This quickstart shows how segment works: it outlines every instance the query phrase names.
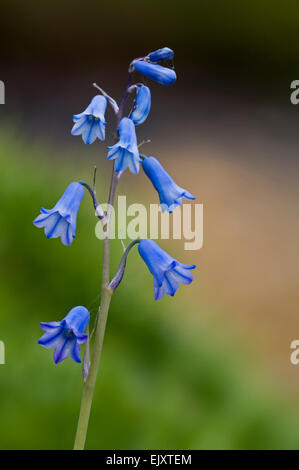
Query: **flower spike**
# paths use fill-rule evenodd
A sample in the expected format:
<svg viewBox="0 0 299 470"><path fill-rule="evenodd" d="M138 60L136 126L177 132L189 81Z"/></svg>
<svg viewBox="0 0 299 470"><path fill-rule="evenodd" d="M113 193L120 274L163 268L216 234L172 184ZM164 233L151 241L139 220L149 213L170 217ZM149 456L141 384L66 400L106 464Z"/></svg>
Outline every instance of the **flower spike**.
<svg viewBox="0 0 299 470"><path fill-rule="evenodd" d="M90 315L87 309L82 306L77 306L71 310L61 322L41 322L41 329L46 332L38 341L39 344L47 348L55 348L54 355L54 361L56 364L71 356L72 360L78 363L81 363L80 354L80 346L86 342L88 338L88 334L83 334L89 322Z"/></svg>
<svg viewBox="0 0 299 470"><path fill-rule="evenodd" d="M195 197L188 191L178 186L169 175L162 166L157 159L151 156L143 159L142 163L142 167L145 173L151 181L153 185L157 191L159 195L160 201L162 208L162 212L166 210L171 213L176 207L182 205L182 197L191 200L195 200Z"/></svg>
<svg viewBox="0 0 299 470"><path fill-rule="evenodd" d="M47 238L56 238L61 237L61 240L64 245L71 245L76 234L76 221L77 215L84 192L84 187L79 182L74 182L69 185L60 199L52 209L47 209L41 208L41 213L33 222L36 227L43 228Z"/></svg>
<svg viewBox="0 0 299 470"><path fill-rule="evenodd" d="M73 116L73 122L75 123L71 131L71 135L82 135L82 138L85 144L89 145L93 143L97 138L103 141L105 140L105 129L106 123L104 115L107 105L107 98L101 95L96 95L88 106L85 111L79 114Z"/></svg>
<svg viewBox="0 0 299 470"><path fill-rule="evenodd" d="M146 239L141 241L138 246L139 253L149 269L154 278L154 286L155 300L160 300L165 294L174 296L179 286L179 283L190 284L193 280L193 275L189 272L197 266L193 265L186 265L175 260L167 253L158 246L154 241Z"/></svg>

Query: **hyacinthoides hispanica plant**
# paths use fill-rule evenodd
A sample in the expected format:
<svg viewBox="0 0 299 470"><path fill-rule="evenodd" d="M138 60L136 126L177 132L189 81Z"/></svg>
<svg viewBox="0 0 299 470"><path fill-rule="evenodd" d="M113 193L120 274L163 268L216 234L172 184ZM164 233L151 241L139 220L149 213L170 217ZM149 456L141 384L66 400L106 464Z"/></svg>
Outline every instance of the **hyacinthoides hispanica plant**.
<svg viewBox="0 0 299 470"><path fill-rule="evenodd" d="M90 413L102 349L107 319L111 298L123 277L129 252L134 245L138 244L138 251L153 276L155 300L160 300L165 294L173 296L181 283L190 284L194 278L190 271L196 267L180 263L163 250L152 240L134 240L126 248L114 278L110 281L110 230L111 214L118 182L122 174L127 168L134 174L138 174L140 165L158 193L162 209L171 212L182 203L182 198L195 199L192 194L176 184L156 158L140 154L137 142L135 127L143 123L149 114L151 103L150 89L142 83L133 83L134 71L162 85L170 85L176 81L176 74L172 66L165 66L173 60L174 52L168 48L162 48L147 55L133 60L129 67L127 84L120 105L101 88L94 84L101 94L97 94L83 112L73 116L74 124L72 130L72 135L81 135L85 144L90 145L97 139L105 141L105 113L108 103L116 114L117 143L108 147L107 160L114 160L106 214L102 209L97 199L95 187L95 174L93 189L85 182L72 182L52 209L41 209L41 213L34 221L35 226L43 228L47 238L61 238L63 245L71 245L76 234L76 218L85 189L90 193L96 213L106 230L106 235L103 242L102 278L100 307L92 329L95 333L92 338L89 327L90 314L84 306L77 306L71 309L61 321L49 322L41 322L41 328L45 332L38 343L47 348L54 348L54 362L58 363L70 356L73 361L81 363L80 352L81 345L86 344L83 362L83 375L84 381L80 412L74 449L84 449ZM134 96L132 109L128 116L124 116L125 104L130 96ZM91 361L88 355L92 339L92 352Z"/></svg>

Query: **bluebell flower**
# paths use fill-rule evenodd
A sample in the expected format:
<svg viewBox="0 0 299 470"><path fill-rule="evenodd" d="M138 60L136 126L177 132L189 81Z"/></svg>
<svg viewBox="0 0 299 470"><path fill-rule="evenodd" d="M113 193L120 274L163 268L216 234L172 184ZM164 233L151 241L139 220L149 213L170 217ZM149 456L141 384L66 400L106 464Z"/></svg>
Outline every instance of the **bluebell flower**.
<svg viewBox="0 0 299 470"><path fill-rule="evenodd" d="M43 228L47 238L54 238L61 237L61 240L64 245L71 245L76 233L76 221L77 215L84 192L84 188L79 182L74 182L69 185L60 199L52 209L47 209L41 208L41 213L33 222L36 227Z"/></svg>
<svg viewBox="0 0 299 470"><path fill-rule="evenodd" d="M160 65L151 63L146 61L139 60L134 63L134 67L136 71L157 82L161 84L166 86L170 85L175 82L176 78L176 74L174 70L169 68L164 67Z"/></svg>
<svg viewBox="0 0 299 470"><path fill-rule="evenodd" d="M103 141L105 138L105 129L106 123L104 115L107 105L107 98L101 95L96 95L88 106L85 111L79 114L73 116L73 122L75 123L71 131L72 135L82 135L83 142L88 145L91 144L98 138Z"/></svg>
<svg viewBox="0 0 299 470"><path fill-rule="evenodd" d="M149 270L154 278L154 288L155 300L160 300L165 294L174 296L179 286L179 283L185 284L189 284L193 281L193 277L190 271L196 267L195 265L185 265L175 260L167 253L158 246L154 241L146 239L141 241L138 246L139 253L147 265Z"/></svg>
<svg viewBox="0 0 299 470"><path fill-rule="evenodd" d="M114 168L116 172L124 171L128 166L132 173L138 174L139 170L139 164L141 161L139 154L136 137L135 126L132 120L124 116L120 122L118 130L119 136L119 141L115 145L108 147L109 151L107 157L108 160L115 160Z"/></svg>
<svg viewBox="0 0 299 470"><path fill-rule="evenodd" d="M40 322L41 328L45 333L38 341L39 344L50 349L55 347L54 356L54 362L58 363L64 360L70 355L72 360L78 363L81 363L80 354L80 345L84 344L87 341L88 337L84 332L89 322L90 315L87 309L82 306L77 306L68 313L62 321L58 322Z"/></svg>
<svg viewBox="0 0 299 470"><path fill-rule="evenodd" d="M172 60L174 56L174 51L167 47L164 47L148 54L148 56L151 62L158 62L164 60Z"/></svg>
<svg viewBox="0 0 299 470"><path fill-rule="evenodd" d="M151 94L150 90L147 86L140 84L137 85L138 88L136 98L136 102L135 107L133 111L129 117L134 123L136 125L142 124L146 119L150 111L151 105Z"/></svg>
<svg viewBox="0 0 299 470"><path fill-rule="evenodd" d="M182 205L182 197L191 200L195 200L195 197L188 191L178 186L173 180L170 176L165 170L156 158L152 157L147 157L142 161L142 166L145 173L151 181L153 185L159 194L160 202L163 211L167 210L171 213L176 207Z"/></svg>

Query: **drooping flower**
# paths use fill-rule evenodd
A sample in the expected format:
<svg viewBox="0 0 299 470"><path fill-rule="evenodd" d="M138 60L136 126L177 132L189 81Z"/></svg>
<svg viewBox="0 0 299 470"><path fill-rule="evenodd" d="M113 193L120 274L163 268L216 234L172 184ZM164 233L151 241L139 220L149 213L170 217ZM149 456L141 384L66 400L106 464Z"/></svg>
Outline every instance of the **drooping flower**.
<svg viewBox="0 0 299 470"><path fill-rule="evenodd" d="M64 245L71 245L76 233L76 221L77 215L84 192L84 188L79 182L74 182L69 185L60 199L52 209L47 209L41 208L41 213L33 222L36 227L43 228L47 238L54 238L61 237L61 240Z"/></svg>
<svg viewBox="0 0 299 470"><path fill-rule="evenodd" d="M190 271L196 267L195 265L185 265L175 260L167 253L158 246L154 241L146 239L141 241L138 246L139 253L147 265L148 268L154 278L154 286L155 300L160 300L165 294L174 296L179 286L179 283L190 284L193 280L193 276Z"/></svg>
<svg viewBox="0 0 299 470"><path fill-rule="evenodd" d="M134 123L136 125L142 124L146 119L150 111L151 105L151 96L150 89L146 86L142 84L137 84L136 87L138 87L136 98L136 102L135 107L133 111L129 117Z"/></svg>
<svg viewBox="0 0 299 470"><path fill-rule="evenodd" d="M108 147L109 153L108 151L107 160L115 160L114 167L116 172L124 171L128 167L132 173L137 174L139 171L139 164L141 161L139 154L136 137L135 126L132 120L124 116L120 122L118 130L119 136L119 141L115 145Z"/></svg>
<svg viewBox="0 0 299 470"><path fill-rule="evenodd" d="M55 347L54 356L54 362L58 363L64 360L70 355L72 360L79 363L81 362L80 355L80 345L84 344L87 341L88 337L84 332L89 322L90 315L87 309L82 306L77 306L70 310L70 311L61 322L40 322L41 328L45 333L38 341L39 344L50 349Z"/></svg>
<svg viewBox="0 0 299 470"><path fill-rule="evenodd" d="M106 123L104 114L107 106L107 98L101 95L96 95L92 100L86 109L86 110L79 114L73 116L73 122L75 123L71 131L72 135L82 135L83 142L88 145L91 144L98 138L103 141L105 138L105 129Z"/></svg>
<svg viewBox="0 0 299 470"><path fill-rule="evenodd" d="M157 82L161 84L166 86L170 85L175 82L176 78L176 74L174 70L157 64L141 60L139 60L134 63L134 67L136 71Z"/></svg>
<svg viewBox="0 0 299 470"><path fill-rule="evenodd" d="M182 197L191 200L195 200L195 197L188 191L178 186L162 166L156 158L152 157L147 157L142 161L142 166L145 173L151 181L153 185L157 191L159 195L162 211L168 210L170 213L178 206L182 205Z"/></svg>
<svg viewBox="0 0 299 470"><path fill-rule="evenodd" d="M167 47L164 47L148 54L148 56L151 62L158 62L164 60L172 60L174 56L174 51Z"/></svg>

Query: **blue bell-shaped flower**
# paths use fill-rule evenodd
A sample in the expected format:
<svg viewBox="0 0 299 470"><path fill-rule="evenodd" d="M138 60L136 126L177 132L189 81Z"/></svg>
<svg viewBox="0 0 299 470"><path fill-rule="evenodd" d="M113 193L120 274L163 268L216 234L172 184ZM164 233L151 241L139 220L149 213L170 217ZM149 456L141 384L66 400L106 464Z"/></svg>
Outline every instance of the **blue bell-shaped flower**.
<svg viewBox="0 0 299 470"><path fill-rule="evenodd" d="M72 242L76 234L76 221L77 215L84 192L84 188L79 182L72 182L67 188L62 196L53 208L53 209L47 209L41 208L41 213L33 222L36 227L43 228L47 238L54 238L61 237L61 240L64 245L71 245Z"/></svg>
<svg viewBox="0 0 299 470"><path fill-rule="evenodd" d="M72 135L82 135L83 142L88 145L93 143L97 138L101 140L105 140L105 129L106 123L104 114L107 106L107 98L101 95L96 95L88 106L85 111L79 114L73 116L73 122L75 123L71 131Z"/></svg>
<svg viewBox="0 0 299 470"><path fill-rule="evenodd" d="M193 275L189 272L197 266L193 265L185 265L173 259L170 255L160 248L158 244L151 240L146 239L141 241L138 246L139 253L147 265L149 270L153 276L154 280L154 286L155 300L160 300L165 294L174 296L178 288L180 283L185 284L190 284L193 280Z"/></svg>
<svg viewBox="0 0 299 470"><path fill-rule="evenodd" d="M87 309L82 306L77 306L71 310L61 322L41 322L41 329L46 333L39 339L38 343L43 346L50 349L55 347L54 356L54 362L58 363L70 356L72 360L79 363L81 362L80 355L80 346L87 341L88 337L84 332L89 322L90 315Z"/></svg>
<svg viewBox="0 0 299 470"><path fill-rule="evenodd" d="M118 131L119 135L119 141L115 145L108 147L109 153L108 151L107 160L115 160L114 167L116 172L124 171L128 167L132 173L137 174L139 171L139 164L141 161L139 154L136 137L135 126L132 120L124 116L120 122Z"/></svg>
<svg viewBox="0 0 299 470"><path fill-rule="evenodd" d="M162 166L157 159L151 156L144 159L142 163L143 170L148 177L159 194L160 202L163 211L167 210L171 213L176 207L182 205L182 197L191 200L195 200L195 197L188 191L178 186Z"/></svg>

